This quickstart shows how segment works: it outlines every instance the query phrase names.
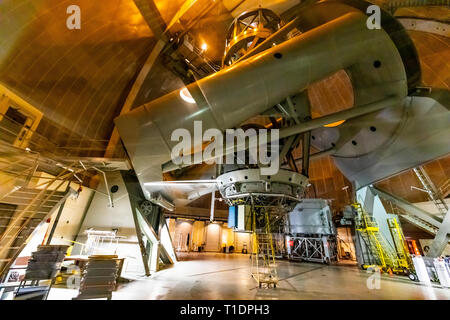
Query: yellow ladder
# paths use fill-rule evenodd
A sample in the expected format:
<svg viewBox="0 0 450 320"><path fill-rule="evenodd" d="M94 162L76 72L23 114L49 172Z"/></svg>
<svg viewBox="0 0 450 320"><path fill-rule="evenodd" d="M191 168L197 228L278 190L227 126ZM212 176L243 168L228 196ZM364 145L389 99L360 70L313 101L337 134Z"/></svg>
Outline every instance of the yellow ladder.
<svg viewBox="0 0 450 320"><path fill-rule="evenodd" d="M396 218L390 218L386 221L388 221L388 225L396 248L397 256L397 262L398 266L404 268L411 269L413 265L406 242L404 235L400 226Z"/></svg>
<svg viewBox="0 0 450 320"><path fill-rule="evenodd" d="M274 289L278 282L277 267L275 259L275 253L272 234L270 231L270 223L267 209L264 210L265 220L263 232L258 233L256 226L256 211L252 208L252 216L253 231L252 238L253 242L252 249L252 276L260 288L264 282L268 286L273 285Z"/></svg>
<svg viewBox="0 0 450 320"><path fill-rule="evenodd" d="M374 218L368 215L359 203L352 204L357 211L358 215L358 219L356 221L356 229L361 235L367 246L369 253L370 254L379 261L379 266L385 271L391 270L395 268L396 264L395 253L391 250L389 245L380 232L378 224Z"/></svg>

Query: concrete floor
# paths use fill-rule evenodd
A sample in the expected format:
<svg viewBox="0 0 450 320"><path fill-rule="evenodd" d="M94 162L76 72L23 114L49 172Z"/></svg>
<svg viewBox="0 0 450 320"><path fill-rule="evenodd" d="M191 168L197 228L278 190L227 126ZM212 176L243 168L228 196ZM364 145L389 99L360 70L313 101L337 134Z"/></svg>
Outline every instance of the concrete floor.
<svg viewBox="0 0 450 320"><path fill-rule="evenodd" d="M148 278L144 278L122 285L113 295L113 299L130 300L146 300L171 299L182 300L197 299L201 300L228 299L238 300L247 299L313 299L317 300L336 299L374 299L378 300L393 299L450 299L450 289L441 288L437 286L430 287L410 281L406 277L381 275L379 289L368 289L367 279L374 274L361 270L354 265L334 265L328 266L319 264L282 261L278 261L278 273L280 280L276 289L258 288L255 281L250 277L251 262L249 255L235 254L203 253L178 253L180 262L175 265L159 272ZM73 290L53 288L49 296L49 300L70 299L78 292Z"/></svg>

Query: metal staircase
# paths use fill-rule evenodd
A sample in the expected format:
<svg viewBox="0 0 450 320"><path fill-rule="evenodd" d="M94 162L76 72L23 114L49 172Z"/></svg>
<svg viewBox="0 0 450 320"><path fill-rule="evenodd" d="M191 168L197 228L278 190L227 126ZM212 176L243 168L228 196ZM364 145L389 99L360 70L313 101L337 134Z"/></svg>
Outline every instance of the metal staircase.
<svg viewBox="0 0 450 320"><path fill-rule="evenodd" d="M391 247L379 230L378 224L373 217L367 214L359 203L356 203L352 205L357 210L356 228L367 249L367 261L372 265L379 265L385 272L389 268L397 267L398 265L396 257L396 252Z"/></svg>
<svg viewBox="0 0 450 320"><path fill-rule="evenodd" d="M436 235L436 234L439 229L439 228L432 224L431 224L424 220L414 215L410 214L400 207L394 202L383 198L383 202L386 204L389 209L390 213L400 216L407 221L422 230L432 235Z"/></svg>
<svg viewBox="0 0 450 320"><path fill-rule="evenodd" d="M432 235L436 235L436 234L439 229L436 227L412 215L404 214L403 213L402 218L414 225L420 229Z"/></svg>
<svg viewBox="0 0 450 320"><path fill-rule="evenodd" d="M73 173L65 169L60 175L54 178L49 178L49 180L33 189L24 187L18 189L1 198L0 215L0 278L5 274L28 242L32 234L40 224L48 219L67 197L70 193L71 189L66 187L64 192L59 190L72 179Z"/></svg>
<svg viewBox="0 0 450 320"><path fill-rule="evenodd" d="M381 190L371 186L371 190L380 197L387 211L391 213L396 214L400 216L418 228L434 236L440 228L442 221L442 219L423 210L417 207L410 203L405 200Z"/></svg>
<svg viewBox="0 0 450 320"><path fill-rule="evenodd" d="M430 178L423 167L420 166L413 169L413 170L421 183L424 189L423 190L427 193L430 200L434 203L438 210L441 216L445 216L448 210L448 207L444 201L443 197Z"/></svg>
<svg viewBox="0 0 450 320"><path fill-rule="evenodd" d="M440 186L438 190L444 200L450 193L450 178L449 178Z"/></svg>

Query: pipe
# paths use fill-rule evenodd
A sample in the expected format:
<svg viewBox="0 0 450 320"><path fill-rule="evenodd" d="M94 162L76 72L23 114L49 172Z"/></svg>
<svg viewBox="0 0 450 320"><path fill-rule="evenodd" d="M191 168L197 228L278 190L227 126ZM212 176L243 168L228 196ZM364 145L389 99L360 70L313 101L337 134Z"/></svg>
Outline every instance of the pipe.
<svg viewBox="0 0 450 320"><path fill-rule="evenodd" d="M210 221L213 222L214 220L215 203L215 189L211 194L211 206L210 211L211 209L210 214Z"/></svg>
<svg viewBox="0 0 450 320"><path fill-rule="evenodd" d="M302 175L309 177L309 173L310 153L311 135L310 131L304 133L302 140L303 140L302 151L303 155L302 160Z"/></svg>
<svg viewBox="0 0 450 320"><path fill-rule="evenodd" d="M114 207L111 193L110 192L109 186L107 180L106 173L103 171L95 167L91 167L94 169L101 173L103 173L102 174L104 178L105 186L107 191L107 195L109 200L110 207L112 208Z"/></svg>
<svg viewBox="0 0 450 320"><path fill-rule="evenodd" d="M311 121L306 122L283 129L280 130L280 139L293 135L307 132L324 126L328 124L343 120L347 120L358 117L377 111L390 107L397 107L402 106L402 100L400 97L392 96L388 97L388 98L361 106L352 108L337 112L333 114L310 120Z"/></svg>

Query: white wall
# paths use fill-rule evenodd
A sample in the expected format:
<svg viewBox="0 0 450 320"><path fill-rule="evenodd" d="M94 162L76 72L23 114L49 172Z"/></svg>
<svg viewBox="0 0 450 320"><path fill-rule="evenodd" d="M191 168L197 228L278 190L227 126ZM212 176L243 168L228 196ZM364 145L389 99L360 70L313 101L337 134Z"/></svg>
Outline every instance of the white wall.
<svg viewBox="0 0 450 320"><path fill-rule="evenodd" d="M50 244L59 245L73 245L73 242L77 236L77 232L81 226L82 221L90 201L93 196L94 191L84 186L78 196L79 197L69 196L67 199L57 225ZM59 211L59 207L53 214L51 218L51 229ZM78 185L71 184L71 188L77 189Z"/></svg>
<svg viewBox="0 0 450 320"><path fill-rule="evenodd" d="M238 253L242 253L242 249L244 248L244 244L246 244L247 252L250 253L251 251L251 233L241 232L234 232L235 239L234 243L235 251L233 252Z"/></svg>
<svg viewBox="0 0 450 320"><path fill-rule="evenodd" d="M123 272L143 275L145 272L137 236L130 202L125 184L119 171L107 172L108 185L110 189L114 185L118 186L120 190L113 194L113 201L114 207L110 207L108 197L100 193L96 192L84 220L76 241L78 242L85 243L87 238L84 233L87 229L92 228L96 230L112 231L114 229L118 229L117 235L123 237L120 241L116 254L121 258L125 258L125 260ZM108 193L102 178L97 190L103 193ZM76 245L73 250L75 254L80 252L81 247Z"/></svg>

